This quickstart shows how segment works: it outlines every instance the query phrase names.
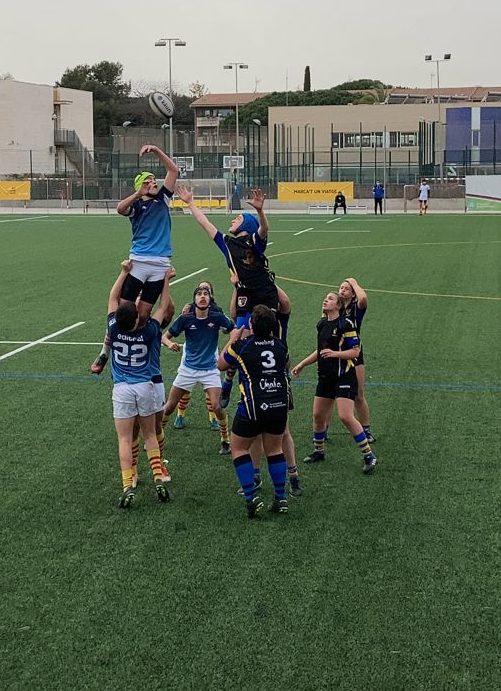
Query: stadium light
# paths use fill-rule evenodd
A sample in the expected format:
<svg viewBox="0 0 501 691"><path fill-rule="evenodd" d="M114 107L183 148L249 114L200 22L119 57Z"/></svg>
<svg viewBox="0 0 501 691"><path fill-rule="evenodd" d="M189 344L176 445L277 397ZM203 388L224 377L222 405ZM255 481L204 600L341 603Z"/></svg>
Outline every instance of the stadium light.
<svg viewBox="0 0 501 691"><path fill-rule="evenodd" d="M238 70L243 69L248 70L248 65L244 63L238 62L231 62L224 65L223 68L228 70L235 69L235 92L236 96L235 101L236 123L236 156L239 152L239 115L238 92ZM238 180L238 168L236 168L236 180Z"/></svg>
<svg viewBox="0 0 501 691"><path fill-rule="evenodd" d="M164 47L168 46L168 57L169 79L169 95L172 100L172 44L173 42L175 47L186 47L186 42L179 38L161 38L154 42L155 47ZM173 119L171 116L169 123L169 154L172 158L174 154L173 147Z"/></svg>
<svg viewBox="0 0 501 691"><path fill-rule="evenodd" d="M441 118L441 107L440 84L440 78L439 65L441 62L450 61L452 56L452 53L444 53L443 58L435 58L430 54L426 54L423 59L427 62L433 62L436 64L437 84L437 92L438 114L438 120L440 129L442 125ZM442 154L440 160L440 179L443 180L443 167ZM441 141L441 145L443 149L443 144ZM442 135L442 129L441 132Z"/></svg>

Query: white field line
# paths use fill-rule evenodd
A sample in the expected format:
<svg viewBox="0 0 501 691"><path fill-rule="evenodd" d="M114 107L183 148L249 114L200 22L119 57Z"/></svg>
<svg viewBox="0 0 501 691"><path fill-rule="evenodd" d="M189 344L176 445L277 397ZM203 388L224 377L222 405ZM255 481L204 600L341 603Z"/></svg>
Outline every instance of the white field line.
<svg viewBox="0 0 501 691"><path fill-rule="evenodd" d="M14 222L33 221L49 218L48 214L41 216L35 216L27 218L5 219L0 220L0 223L10 223Z"/></svg>
<svg viewBox="0 0 501 691"><path fill-rule="evenodd" d="M83 346L87 345L92 346L101 346L103 342L81 342L59 341L45 341L38 344L41 345L74 345ZM6 341L0 341L0 345L3 344L31 344L31 341L10 341L4 340Z"/></svg>
<svg viewBox="0 0 501 691"><path fill-rule="evenodd" d="M309 227L293 234L295 236L297 236L309 231L314 230L314 228L313 227Z"/></svg>
<svg viewBox="0 0 501 691"><path fill-rule="evenodd" d="M86 323L82 321L83 322L78 322L72 325L53 333L31 342L27 343L19 348L16 349L0 356L0 361L8 358L16 354L46 341L51 338L59 335L73 329Z"/></svg>
<svg viewBox="0 0 501 691"><path fill-rule="evenodd" d="M268 246L270 246L274 244L273 240L272 242L268 242L267 245Z"/></svg>
<svg viewBox="0 0 501 691"><path fill-rule="evenodd" d="M330 230L315 230L311 232L318 233L328 233L332 234L339 233L369 233L373 231L367 230L332 230L328 229Z"/></svg>
<svg viewBox="0 0 501 691"><path fill-rule="evenodd" d="M201 269L182 277L174 280L170 281L170 285L174 285L185 280L197 275L203 272L208 270L208 268L206 267Z"/></svg>
<svg viewBox="0 0 501 691"><path fill-rule="evenodd" d="M339 221L342 219L340 218L334 218L336 219L332 219L326 222L328 224L330 224L334 222Z"/></svg>

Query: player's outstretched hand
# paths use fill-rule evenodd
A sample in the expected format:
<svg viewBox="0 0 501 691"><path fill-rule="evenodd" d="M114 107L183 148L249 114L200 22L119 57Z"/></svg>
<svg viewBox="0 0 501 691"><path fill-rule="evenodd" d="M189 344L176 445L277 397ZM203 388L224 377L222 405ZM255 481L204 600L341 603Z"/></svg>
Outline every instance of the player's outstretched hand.
<svg viewBox="0 0 501 691"><path fill-rule="evenodd" d="M140 153L139 151L139 156L142 156L149 153L154 153L156 154L159 150L157 146L149 144L146 144L141 147Z"/></svg>
<svg viewBox="0 0 501 691"><path fill-rule="evenodd" d="M121 268L124 273L128 273L131 271L132 267L132 261L128 259L121 262Z"/></svg>
<svg viewBox="0 0 501 691"><path fill-rule="evenodd" d="M192 193L186 186L182 185L178 185L176 188L176 192L180 199L186 203L186 204L190 204L193 200L193 196Z"/></svg>
<svg viewBox="0 0 501 691"><path fill-rule="evenodd" d="M295 377L299 376L300 373L302 369L302 368L299 363L298 365L295 366L290 370L292 375Z"/></svg>
<svg viewBox="0 0 501 691"><path fill-rule="evenodd" d="M262 210L264 203L265 199L265 195L261 189L252 189L252 197L245 202L258 211Z"/></svg>

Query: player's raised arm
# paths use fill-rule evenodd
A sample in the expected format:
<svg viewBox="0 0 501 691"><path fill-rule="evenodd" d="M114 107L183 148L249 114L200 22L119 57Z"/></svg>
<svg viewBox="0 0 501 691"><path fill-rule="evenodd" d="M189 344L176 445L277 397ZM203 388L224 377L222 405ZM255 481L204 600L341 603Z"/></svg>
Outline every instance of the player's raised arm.
<svg viewBox="0 0 501 691"><path fill-rule="evenodd" d="M194 203L192 193L183 185L179 185L176 190L177 193L180 199L186 203L192 215L202 228L204 229L211 239L214 239L219 230L210 222L206 216Z"/></svg>
<svg viewBox="0 0 501 691"><path fill-rule="evenodd" d="M269 229L268 221L263 209L265 198L265 196L261 189L254 189L252 192L252 197L246 203L253 207L257 212L259 220L259 224L258 234L263 240L267 237Z"/></svg>
<svg viewBox="0 0 501 691"><path fill-rule="evenodd" d="M363 308L367 308L367 294L365 290L361 287L355 278L352 277L345 279L348 284L349 283L353 290L357 299L359 307Z"/></svg>
<svg viewBox="0 0 501 691"><path fill-rule="evenodd" d="M132 261L128 260L124 260L121 264L121 271L110 291L108 303L108 314L114 312L118 309L120 301L120 297L123 284L127 275L130 271L132 267Z"/></svg>
<svg viewBox="0 0 501 691"><path fill-rule="evenodd" d="M117 206L117 212L121 215L128 216L135 201L139 200L142 196L146 194L148 190L148 183L143 183L139 189L119 202Z"/></svg>
<svg viewBox="0 0 501 691"><path fill-rule="evenodd" d="M166 171L166 176L163 183L166 189L173 193L179 173L179 168L169 156L158 147L150 144L146 144L140 150L139 155L142 156L149 153L154 154L164 166Z"/></svg>

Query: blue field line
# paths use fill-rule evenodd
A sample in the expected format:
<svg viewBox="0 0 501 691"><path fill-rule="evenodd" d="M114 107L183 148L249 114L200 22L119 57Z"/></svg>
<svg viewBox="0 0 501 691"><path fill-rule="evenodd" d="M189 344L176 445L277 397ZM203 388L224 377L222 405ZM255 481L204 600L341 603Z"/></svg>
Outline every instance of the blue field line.
<svg viewBox="0 0 501 691"><path fill-rule="evenodd" d="M417 382L367 381L366 388L384 389L427 390L459 392L488 392L501 393L501 385L495 384L485 384L469 382L459 383L435 382ZM110 375L101 376L90 374L76 375L78 374L23 372L0 372L0 380L11 381L28 380L79 382L111 383ZM316 386L316 380L302 379L295 379L291 382L296 386ZM170 384L175 378L167 376L163 379Z"/></svg>

